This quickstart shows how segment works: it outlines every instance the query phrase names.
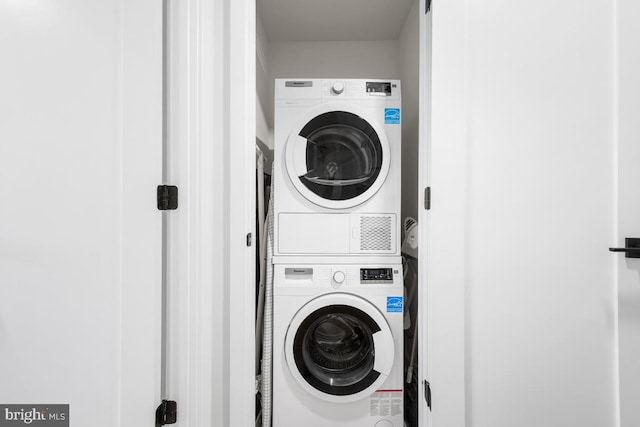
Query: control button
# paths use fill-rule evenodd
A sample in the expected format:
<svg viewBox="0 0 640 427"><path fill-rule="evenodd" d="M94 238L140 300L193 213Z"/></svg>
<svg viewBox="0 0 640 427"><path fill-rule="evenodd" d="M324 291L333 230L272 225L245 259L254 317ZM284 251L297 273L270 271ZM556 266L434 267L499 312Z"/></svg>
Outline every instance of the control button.
<svg viewBox="0 0 640 427"><path fill-rule="evenodd" d="M342 82L335 82L332 87L332 92L337 95L341 94L344 90L344 83Z"/></svg>
<svg viewBox="0 0 640 427"><path fill-rule="evenodd" d="M333 276L333 280L337 283L343 283L345 279L345 273L341 271L336 271Z"/></svg>

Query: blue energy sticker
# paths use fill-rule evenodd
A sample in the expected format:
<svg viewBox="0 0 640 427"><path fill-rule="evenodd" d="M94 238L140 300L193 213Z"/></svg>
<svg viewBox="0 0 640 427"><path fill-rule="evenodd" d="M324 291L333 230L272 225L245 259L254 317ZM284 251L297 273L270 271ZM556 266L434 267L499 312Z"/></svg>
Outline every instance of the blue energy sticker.
<svg viewBox="0 0 640 427"><path fill-rule="evenodd" d="M385 124L400 124L400 109L398 108L385 108Z"/></svg>
<svg viewBox="0 0 640 427"><path fill-rule="evenodd" d="M387 312L402 312L403 310L403 297L399 296L387 296Z"/></svg>

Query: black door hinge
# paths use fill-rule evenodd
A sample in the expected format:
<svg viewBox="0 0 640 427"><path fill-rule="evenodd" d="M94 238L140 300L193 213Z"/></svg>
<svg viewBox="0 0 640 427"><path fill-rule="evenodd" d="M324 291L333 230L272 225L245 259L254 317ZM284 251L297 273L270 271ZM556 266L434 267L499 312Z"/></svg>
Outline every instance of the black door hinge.
<svg viewBox="0 0 640 427"><path fill-rule="evenodd" d="M431 5L432 0L425 0L425 14L426 14L430 11Z"/></svg>
<svg viewBox="0 0 640 427"><path fill-rule="evenodd" d="M424 191L424 204L425 210L430 210L431 206L431 189L430 187L426 187Z"/></svg>
<svg viewBox="0 0 640 427"><path fill-rule="evenodd" d="M157 188L157 208L160 210L174 210L178 208L178 187L169 185L159 185Z"/></svg>
<svg viewBox="0 0 640 427"><path fill-rule="evenodd" d="M177 405L176 401L163 400L156 410L156 427L163 426L169 424L175 424L177 421Z"/></svg>
<svg viewBox="0 0 640 427"><path fill-rule="evenodd" d="M431 411L431 390L429 381L424 380L424 394L425 400L430 411Z"/></svg>

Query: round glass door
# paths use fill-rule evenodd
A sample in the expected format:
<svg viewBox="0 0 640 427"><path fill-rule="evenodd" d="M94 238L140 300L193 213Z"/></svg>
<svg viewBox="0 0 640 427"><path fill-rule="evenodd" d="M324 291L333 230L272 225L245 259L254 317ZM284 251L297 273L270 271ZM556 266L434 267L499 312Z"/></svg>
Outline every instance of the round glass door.
<svg viewBox="0 0 640 427"><path fill-rule="evenodd" d="M373 336L379 329L373 320L364 313L347 306L329 306L315 312L303 322L294 339L294 356L297 368L308 383L322 392L335 395L344 395L357 393L367 388L381 375L373 369L375 356Z"/></svg>
<svg viewBox="0 0 640 427"><path fill-rule="evenodd" d="M317 114L302 125L290 138L287 145L288 157L287 166L293 183L304 196L311 201L322 206L338 208L351 207L363 202L374 194L380 187L385 178L389 166L388 145L383 131L375 129L371 122L361 115L346 111L333 110Z"/></svg>
<svg viewBox="0 0 640 427"><path fill-rule="evenodd" d="M287 332L288 362L294 376L307 390L326 400L337 401L352 401L371 394L386 378L390 367L387 352L394 347L390 332L385 320L377 315L378 309L373 317L362 309L351 304L334 304L335 299L329 303L305 312L302 320L298 314L299 321L294 329ZM393 359L393 350L391 350L391 362Z"/></svg>

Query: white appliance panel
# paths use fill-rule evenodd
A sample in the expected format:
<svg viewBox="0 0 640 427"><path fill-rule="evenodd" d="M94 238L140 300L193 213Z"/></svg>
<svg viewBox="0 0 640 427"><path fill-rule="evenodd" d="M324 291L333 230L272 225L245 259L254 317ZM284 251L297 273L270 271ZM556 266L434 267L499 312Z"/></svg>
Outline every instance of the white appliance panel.
<svg viewBox="0 0 640 427"><path fill-rule="evenodd" d="M290 214L282 213L277 217L280 224L280 231L277 237L277 246L280 253L290 255L355 254L394 254L397 250L397 219L395 215L379 214Z"/></svg>
<svg viewBox="0 0 640 427"><path fill-rule="evenodd" d="M350 253L350 216L342 214L283 214L278 215L278 221L280 225L280 230L277 236L280 253L291 254L322 254L327 253L346 254Z"/></svg>

